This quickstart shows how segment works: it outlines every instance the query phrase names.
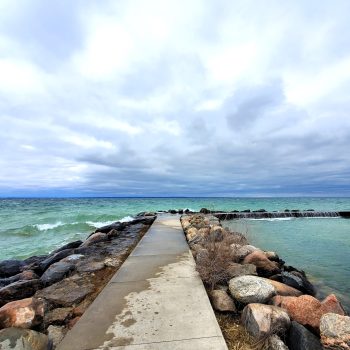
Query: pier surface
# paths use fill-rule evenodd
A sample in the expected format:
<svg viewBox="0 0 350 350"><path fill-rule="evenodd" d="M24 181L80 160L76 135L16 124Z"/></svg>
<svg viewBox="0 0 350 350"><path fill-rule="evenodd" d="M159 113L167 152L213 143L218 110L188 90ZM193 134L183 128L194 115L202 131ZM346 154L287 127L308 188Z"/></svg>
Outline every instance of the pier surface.
<svg viewBox="0 0 350 350"><path fill-rule="evenodd" d="M195 270L195 263L187 243L180 223L179 216L173 216L160 215L115 275L60 344L58 350L122 350L191 350L195 349L208 350L228 350L202 282Z"/></svg>

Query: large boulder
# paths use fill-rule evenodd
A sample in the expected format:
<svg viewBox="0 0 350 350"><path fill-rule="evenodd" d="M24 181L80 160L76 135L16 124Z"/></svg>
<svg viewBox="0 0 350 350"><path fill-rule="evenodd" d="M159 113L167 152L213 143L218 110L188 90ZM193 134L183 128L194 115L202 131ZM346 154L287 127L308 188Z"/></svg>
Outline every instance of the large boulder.
<svg viewBox="0 0 350 350"><path fill-rule="evenodd" d="M302 294L302 292L297 289L294 288L280 282L274 280L268 279L266 279L268 283L269 283L276 289L277 295L286 296L301 296Z"/></svg>
<svg viewBox="0 0 350 350"><path fill-rule="evenodd" d="M218 311L224 312L228 311L232 312L236 312L236 308L233 300L226 292L226 291L218 289L219 290L214 290L209 293L209 296L214 309Z"/></svg>
<svg viewBox="0 0 350 350"><path fill-rule="evenodd" d="M308 280L304 272L298 271L282 271L280 275L279 276L279 281L290 286L299 290L304 294L308 294L314 296L316 294L314 286Z"/></svg>
<svg viewBox="0 0 350 350"><path fill-rule="evenodd" d="M74 249L65 249L53 254L52 254L44 260L39 264L39 269L40 267L41 271L44 271L50 266L54 263L55 263L65 258L70 255L74 254Z"/></svg>
<svg viewBox="0 0 350 350"><path fill-rule="evenodd" d="M47 334L49 339L52 343L54 350L63 339L66 333L66 331L65 327L61 326L57 326L51 325L47 328Z"/></svg>
<svg viewBox="0 0 350 350"><path fill-rule="evenodd" d="M26 270L22 272L17 274L10 277L4 278L0 278L0 288L1 288L8 285L18 281L29 280L36 279L40 278L31 270Z"/></svg>
<svg viewBox="0 0 350 350"><path fill-rule="evenodd" d="M4 278L12 276L20 273L25 265L26 264L22 261L18 260L4 260L0 262L0 278Z"/></svg>
<svg viewBox="0 0 350 350"><path fill-rule="evenodd" d="M322 316L320 323L320 330L322 343L325 349L343 349L350 350L350 317L336 314L332 313L327 313Z"/></svg>
<svg viewBox="0 0 350 350"><path fill-rule="evenodd" d="M0 349L3 350L48 350L50 347L50 343L48 337L44 334L31 330L10 327L12 328L7 328L0 331Z"/></svg>
<svg viewBox="0 0 350 350"><path fill-rule="evenodd" d="M238 248L236 244L231 245L231 246L234 250L235 248L235 253L238 259L243 259L248 255L256 251L261 251L260 249L252 245L244 245L239 247Z"/></svg>
<svg viewBox="0 0 350 350"><path fill-rule="evenodd" d="M270 336L267 341L267 349L270 350L289 350L289 349L286 345L281 339L278 335L274 334L275 335Z"/></svg>
<svg viewBox="0 0 350 350"><path fill-rule="evenodd" d="M290 350L322 350L322 346L319 338L317 337L303 326L292 320L287 339L287 343Z"/></svg>
<svg viewBox="0 0 350 350"><path fill-rule="evenodd" d="M198 230L198 235L203 238L208 236L210 233L210 228L208 227L204 228L202 228Z"/></svg>
<svg viewBox="0 0 350 350"><path fill-rule="evenodd" d="M0 308L0 328L18 327L19 328L30 328L41 323L43 319L45 312L46 307L45 303L42 299L30 298L20 300L11 302L6 304Z"/></svg>
<svg viewBox="0 0 350 350"><path fill-rule="evenodd" d="M274 297L272 300L273 305L278 306L286 310L292 319L305 326L310 327L317 333L319 332L320 320L323 315L330 312L335 313L340 315L344 315L344 310L335 295L331 294L321 302L315 298L309 295L303 295L298 297L278 296Z"/></svg>
<svg viewBox="0 0 350 350"><path fill-rule="evenodd" d="M241 317L241 321L244 326L248 332L255 338L259 340L271 334L284 334L290 325L290 319L287 313L283 309L274 306L255 303L253 303L246 306L243 311Z"/></svg>
<svg viewBox="0 0 350 350"><path fill-rule="evenodd" d="M103 241L107 241L109 239L108 234L100 232L96 232L87 239L81 246L81 248L90 246L90 245L98 243Z"/></svg>
<svg viewBox="0 0 350 350"><path fill-rule="evenodd" d="M122 222L116 222L109 225L104 226L96 229L90 236L97 232L106 233L106 234L112 230L113 229L118 230L116 231L120 231L127 227L125 226L127 226L128 223L126 222L120 223Z"/></svg>
<svg viewBox="0 0 350 350"><path fill-rule="evenodd" d="M85 272L89 272L89 273L101 270L101 269L105 268L105 264L104 261L83 261L78 264L77 265L77 271L82 273Z"/></svg>
<svg viewBox="0 0 350 350"><path fill-rule="evenodd" d="M32 270L36 273L41 274L42 272L40 265L44 260L48 258L48 255L43 255L39 256L33 256L26 259L24 261L25 264L23 268L23 271L28 270Z"/></svg>
<svg viewBox="0 0 350 350"><path fill-rule="evenodd" d="M198 230L196 228L192 227L188 229L187 232L186 236L187 240L191 241L194 238L198 235Z"/></svg>
<svg viewBox="0 0 350 350"><path fill-rule="evenodd" d="M77 304L82 301L85 297L93 292L94 286L87 280L83 278L72 276L54 284L41 290L36 293L36 297L40 297L45 299L49 303L53 306L58 306L66 307L73 306Z"/></svg>
<svg viewBox="0 0 350 350"><path fill-rule="evenodd" d="M256 266L257 268L258 274L264 276L270 276L279 272L280 270L278 265L276 262L270 261L262 251L256 250L251 253L244 258L243 263L244 264L252 264Z"/></svg>
<svg viewBox="0 0 350 350"><path fill-rule="evenodd" d="M78 241L75 241L68 243L67 244L62 246L54 251L53 250L53 254L55 254L59 252L67 249L72 249L77 248L84 242L80 240L76 240Z"/></svg>
<svg viewBox="0 0 350 350"><path fill-rule="evenodd" d="M41 287L41 282L37 279L33 280L15 282L11 284L0 289L0 306L12 301L27 298L33 296L37 290Z"/></svg>
<svg viewBox="0 0 350 350"><path fill-rule="evenodd" d="M48 286L61 280L65 277L72 271L75 269L75 265L73 263L60 261L60 262L55 263L50 266L41 277L41 281L44 286Z"/></svg>
<svg viewBox="0 0 350 350"><path fill-rule="evenodd" d="M241 276L233 278L229 282L229 288L230 292L234 299L242 303L264 303L273 297L276 293L275 288L263 278L258 277L254 276Z"/></svg>
<svg viewBox="0 0 350 350"><path fill-rule="evenodd" d="M44 315L44 320L45 324L51 324L60 325L64 324L67 319L71 316L72 312L72 307L67 307L65 308L56 308L50 311Z"/></svg>
<svg viewBox="0 0 350 350"><path fill-rule="evenodd" d="M227 269L227 273L230 278L231 278L248 275L257 275L256 266L252 264L245 264L231 263L228 267Z"/></svg>

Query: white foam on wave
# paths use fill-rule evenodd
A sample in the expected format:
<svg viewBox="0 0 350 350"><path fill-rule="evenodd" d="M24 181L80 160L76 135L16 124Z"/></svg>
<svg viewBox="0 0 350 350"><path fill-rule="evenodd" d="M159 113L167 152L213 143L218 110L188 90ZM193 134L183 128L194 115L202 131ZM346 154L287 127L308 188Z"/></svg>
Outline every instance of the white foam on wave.
<svg viewBox="0 0 350 350"><path fill-rule="evenodd" d="M40 231L45 231L53 229L63 225L65 224L60 221L57 222L53 224L38 224L32 225L35 227Z"/></svg>
<svg viewBox="0 0 350 350"><path fill-rule="evenodd" d="M120 222L129 222L134 220L134 217L128 216L124 217L123 218L118 221Z"/></svg>
<svg viewBox="0 0 350 350"><path fill-rule="evenodd" d="M88 224L88 225L93 227L98 228L109 225L113 224L116 221L111 221L99 222L87 221L86 224Z"/></svg>
<svg viewBox="0 0 350 350"><path fill-rule="evenodd" d="M289 221L295 219L294 217L288 217L284 218L250 218L245 220L256 221L267 221L271 222L278 221Z"/></svg>
<svg viewBox="0 0 350 350"><path fill-rule="evenodd" d="M105 226L110 225L118 221L121 222L129 222L134 220L134 217L128 216L126 216L119 220L118 220L111 221L99 222L88 221L85 223L96 228L99 228Z"/></svg>

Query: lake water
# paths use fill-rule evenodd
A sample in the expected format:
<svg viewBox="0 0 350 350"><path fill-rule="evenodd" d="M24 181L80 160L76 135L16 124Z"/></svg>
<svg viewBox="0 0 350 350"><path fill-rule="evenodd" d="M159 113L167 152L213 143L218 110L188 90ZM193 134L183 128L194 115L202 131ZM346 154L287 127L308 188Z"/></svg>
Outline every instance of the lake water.
<svg viewBox="0 0 350 350"><path fill-rule="evenodd" d="M72 240L83 239L97 227L119 220L128 220L139 212L186 208L197 210L204 207L214 210L255 210L262 209L283 211L287 209L330 211L350 210L350 198L122 198L73 198L71 199L0 199L0 260L14 258L24 258L37 254L44 254ZM337 218L333 219L301 219L285 220L231 220L230 225L247 234L252 244L267 250L275 250L289 264L303 269L321 286L324 293L330 289L341 295L342 300L346 305L350 305L350 220Z"/></svg>

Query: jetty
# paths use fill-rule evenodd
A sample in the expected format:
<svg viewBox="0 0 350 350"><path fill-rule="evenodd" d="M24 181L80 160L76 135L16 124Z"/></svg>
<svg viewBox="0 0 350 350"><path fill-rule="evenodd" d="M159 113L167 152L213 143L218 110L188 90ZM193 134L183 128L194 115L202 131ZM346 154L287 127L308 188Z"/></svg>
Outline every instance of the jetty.
<svg viewBox="0 0 350 350"><path fill-rule="evenodd" d="M269 212L264 210L260 210L254 211L247 210L247 211L220 212L214 211L209 211L220 220L243 219L254 219L293 218L338 218L336 217L345 218L350 218L350 211L341 211L337 212L331 211L312 211L314 210L305 211L293 210L281 212Z"/></svg>
<svg viewBox="0 0 350 350"><path fill-rule="evenodd" d="M180 221L180 215L161 214L156 220L118 271L59 345L57 350L105 350L109 349L118 350L155 350L159 349L186 350L194 349L211 350L228 350L203 284L195 268L195 262L186 240Z"/></svg>

